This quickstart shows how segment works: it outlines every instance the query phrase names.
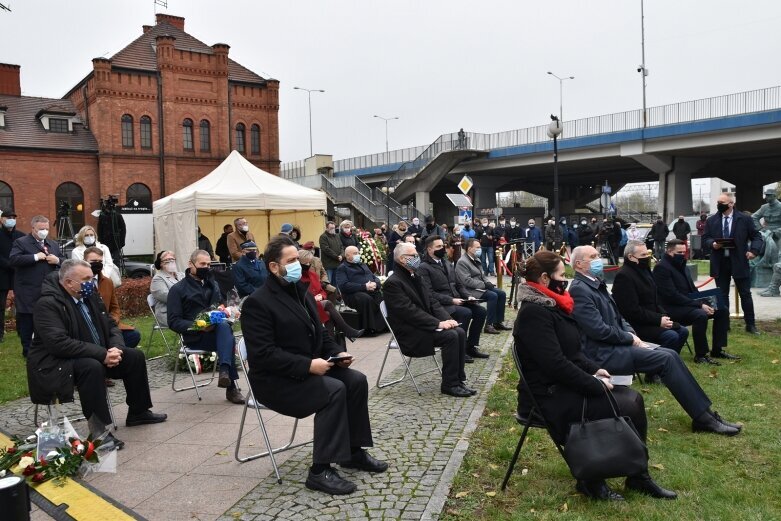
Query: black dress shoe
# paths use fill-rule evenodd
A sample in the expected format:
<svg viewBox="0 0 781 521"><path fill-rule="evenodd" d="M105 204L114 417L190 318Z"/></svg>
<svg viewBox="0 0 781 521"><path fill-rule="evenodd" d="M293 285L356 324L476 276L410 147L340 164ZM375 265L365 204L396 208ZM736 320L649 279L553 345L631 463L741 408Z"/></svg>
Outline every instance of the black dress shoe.
<svg viewBox="0 0 781 521"><path fill-rule="evenodd" d="M329 468L319 474L315 474L310 471L306 480L305 485L308 489L321 491L333 495L344 495L353 493L356 489L356 485L353 483L340 477L335 469Z"/></svg>
<svg viewBox="0 0 781 521"><path fill-rule="evenodd" d="M757 329L755 325L747 325L745 329L747 333L753 334L755 335L759 335L761 334L759 330Z"/></svg>
<svg viewBox="0 0 781 521"><path fill-rule="evenodd" d="M718 366L722 365L717 361L715 360L706 355L704 356L695 356L693 361L697 364L708 364Z"/></svg>
<svg viewBox="0 0 781 521"><path fill-rule="evenodd" d="M347 336L347 337L350 341L354 343L356 339L361 337L365 334L365 329L362 329L358 330L354 330L353 334L351 336Z"/></svg>
<svg viewBox="0 0 781 521"><path fill-rule="evenodd" d="M226 388L230 387L232 382L229 375L229 371L226 369L220 369L219 373L218 382L218 388Z"/></svg>
<svg viewBox="0 0 781 521"><path fill-rule="evenodd" d="M374 458L364 450L362 450L357 453L353 454L350 461L341 464L339 465L345 468L352 468L374 473L379 473L387 471L388 466L387 462L381 461Z"/></svg>
<svg viewBox="0 0 781 521"><path fill-rule="evenodd" d="M167 418L167 414L163 413L155 413L150 410L147 410L141 413L128 414L126 418L126 426L130 427L147 424L151 424L164 422Z"/></svg>
<svg viewBox="0 0 781 521"><path fill-rule="evenodd" d="M467 382L461 382L461 387L471 394L472 395L476 395L478 391L474 389L467 386L466 383Z"/></svg>
<svg viewBox="0 0 781 521"><path fill-rule="evenodd" d="M692 421L692 432L709 432L729 436L734 436L740 433L740 429L725 424L717 419L711 411L707 411Z"/></svg>
<svg viewBox="0 0 781 521"><path fill-rule="evenodd" d="M739 356L730 354L725 351L721 351L717 353L712 353L711 356L713 358L718 358L732 360L739 360L743 359Z"/></svg>
<svg viewBox="0 0 781 521"><path fill-rule="evenodd" d="M465 354L465 358L464 362L467 363L474 363L474 358L472 358L469 354Z"/></svg>
<svg viewBox="0 0 781 521"><path fill-rule="evenodd" d="M484 333L489 334L500 334L500 332L493 327L495 326L490 325L486 325L483 331Z"/></svg>
<svg viewBox="0 0 781 521"><path fill-rule="evenodd" d="M721 423L730 427L738 429L739 431L742 430L742 424L733 423L725 420L722 418L720 416L716 411L712 411L713 416Z"/></svg>
<svg viewBox="0 0 781 521"><path fill-rule="evenodd" d="M245 399L241 392L240 392L238 388L230 388L226 390L226 399L232 403L237 404L245 404Z"/></svg>
<svg viewBox="0 0 781 521"><path fill-rule="evenodd" d="M578 480L576 486L576 490L586 496L593 499L612 501L624 501L624 497L610 488L604 480L596 481L588 481Z"/></svg>
<svg viewBox="0 0 781 521"><path fill-rule="evenodd" d="M650 476L647 475L643 476L639 476L627 477L625 483L625 488L636 491L655 498L672 500L677 498L677 493L673 491L665 489L659 486Z"/></svg>
<svg viewBox="0 0 781 521"><path fill-rule="evenodd" d="M450 387L441 387L441 393L444 394L456 397L469 397L473 395L461 385L457 385Z"/></svg>
<svg viewBox="0 0 781 521"><path fill-rule="evenodd" d="M493 324L493 327L497 330L511 331L513 328L504 324L503 322L501 322Z"/></svg>
<svg viewBox="0 0 781 521"><path fill-rule="evenodd" d="M466 352L469 357L476 358L487 359L491 355L481 352L478 348L474 347L472 348L468 348Z"/></svg>
<svg viewBox="0 0 781 521"><path fill-rule="evenodd" d="M101 448L104 450L122 450L125 444L123 441L115 437L109 432L103 439L101 443Z"/></svg>

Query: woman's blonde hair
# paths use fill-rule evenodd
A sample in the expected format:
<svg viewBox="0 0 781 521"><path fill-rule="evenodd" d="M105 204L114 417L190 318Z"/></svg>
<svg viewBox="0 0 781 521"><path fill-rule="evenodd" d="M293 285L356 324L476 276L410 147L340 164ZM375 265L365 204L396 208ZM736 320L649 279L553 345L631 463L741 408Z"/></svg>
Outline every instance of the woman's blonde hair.
<svg viewBox="0 0 781 521"><path fill-rule="evenodd" d="M310 263L314 256L312 252L308 250L302 249L298 251L298 254L300 262L306 263Z"/></svg>
<svg viewBox="0 0 781 521"><path fill-rule="evenodd" d="M98 243L96 230L90 225L87 225L82 227L76 235L75 240L76 244L80 246L85 245L83 240L86 232L91 230L95 234L96 240L94 245Z"/></svg>

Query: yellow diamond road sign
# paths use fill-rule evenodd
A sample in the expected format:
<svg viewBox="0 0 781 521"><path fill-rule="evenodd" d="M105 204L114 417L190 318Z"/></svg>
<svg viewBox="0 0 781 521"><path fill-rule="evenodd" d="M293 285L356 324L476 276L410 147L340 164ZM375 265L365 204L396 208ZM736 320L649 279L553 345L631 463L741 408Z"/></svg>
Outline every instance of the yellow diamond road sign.
<svg viewBox="0 0 781 521"><path fill-rule="evenodd" d="M469 176L465 175L463 177L457 185L461 192L466 195L473 187L473 182Z"/></svg>

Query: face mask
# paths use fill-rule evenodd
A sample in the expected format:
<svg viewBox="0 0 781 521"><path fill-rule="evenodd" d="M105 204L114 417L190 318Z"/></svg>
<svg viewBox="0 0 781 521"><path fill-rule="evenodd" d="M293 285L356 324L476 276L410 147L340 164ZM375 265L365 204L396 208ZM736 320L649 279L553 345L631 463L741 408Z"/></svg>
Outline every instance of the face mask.
<svg viewBox="0 0 781 521"><path fill-rule="evenodd" d="M681 218L679 219L678 220L679 223L683 223L684 221L685 220Z"/></svg>
<svg viewBox="0 0 781 521"><path fill-rule="evenodd" d="M92 246L94 243L95 245L95 237L93 236L85 236L83 241L86 246Z"/></svg>
<svg viewBox="0 0 781 521"><path fill-rule="evenodd" d="M444 248L440 249L433 252L435 257L439 258L440 259L444 258L445 254L446 253Z"/></svg>
<svg viewBox="0 0 781 521"><path fill-rule="evenodd" d="M518 225L517 224L516 222L512 222L510 223L512 228L514 228Z"/></svg>
<svg viewBox="0 0 781 521"><path fill-rule="evenodd" d="M170 261L163 264L163 266L164 270L169 273L173 273L177 270L177 266L175 261Z"/></svg>
<svg viewBox="0 0 781 521"><path fill-rule="evenodd" d="M420 221L418 220L420 219L413 219L413 225L418 226Z"/></svg>
<svg viewBox="0 0 781 521"><path fill-rule="evenodd" d="M95 286L93 280L88 280L90 281L81 282L80 286L81 286L79 294L80 294L81 298L88 298L93 294L95 290Z"/></svg>
<svg viewBox="0 0 781 521"><path fill-rule="evenodd" d="M480 258L482 254L482 249L478 248L479 249L475 250L475 254L474 252L475 257Z"/></svg>
<svg viewBox="0 0 781 521"><path fill-rule="evenodd" d="M597 258L599 259L594 259L590 261L589 269L589 273L593 276L599 278L603 277L603 272L604 264L602 258Z"/></svg>
<svg viewBox="0 0 781 521"><path fill-rule="evenodd" d="M4 226L9 229L10 229L14 228L16 224L16 220L14 219L6 219Z"/></svg>
<svg viewBox="0 0 781 521"><path fill-rule="evenodd" d="M529 228L533 228L535 227L535 223L529 223Z"/></svg>
<svg viewBox="0 0 781 521"><path fill-rule="evenodd" d="M638 258L638 263L640 267L645 268L649 268L650 266L651 257L647 257L643 258Z"/></svg>
<svg viewBox="0 0 781 521"><path fill-rule="evenodd" d="M466 224L465 227L466 230L469 230L470 229L470 225Z"/></svg>
<svg viewBox="0 0 781 521"><path fill-rule="evenodd" d="M686 260L685 258L685 254L674 254L672 257L673 263L679 266L681 266L685 265Z"/></svg>
<svg viewBox="0 0 781 521"><path fill-rule="evenodd" d="M583 220L582 222L581 220L581 225L584 226L587 224L587 221Z"/></svg>
<svg viewBox="0 0 781 521"><path fill-rule="evenodd" d="M717 210L719 213L723 213L727 211L729 209L729 205L726 203L719 203L721 202L717 203Z"/></svg>
<svg viewBox="0 0 781 521"><path fill-rule="evenodd" d="M661 224L663 222L662 219L658 219L657 222L659 224Z"/></svg>
<svg viewBox="0 0 781 521"><path fill-rule="evenodd" d="M240 230L241 231L245 233L249 231L249 227L248 225L244 225L239 228Z"/></svg>
<svg viewBox="0 0 781 521"><path fill-rule="evenodd" d="M258 252L256 251L249 251L245 254L247 258L247 259L252 260L250 261L258 259L257 258Z"/></svg>
<svg viewBox="0 0 781 521"><path fill-rule="evenodd" d="M294 283L298 282L301 278L302 271L302 267L299 261L295 261L294 263L288 265L284 268L286 272L282 278L289 283Z"/></svg>
<svg viewBox="0 0 781 521"><path fill-rule="evenodd" d="M309 265L301 265L302 274L303 273L307 273L310 269L311 266Z"/></svg>
<svg viewBox="0 0 781 521"><path fill-rule="evenodd" d="M493 223L491 223L487 226L491 229L493 229L495 226L495 224Z"/></svg>
<svg viewBox="0 0 781 521"><path fill-rule="evenodd" d="M342 228L342 233L347 236L350 236L352 232L353 231L349 228L344 228L343 230Z"/></svg>
<svg viewBox="0 0 781 521"><path fill-rule="evenodd" d="M37 233L38 238L41 240L45 240L48 235L48 230L38 230Z"/></svg>
<svg viewBox="0 0 781 521"><path fill-rule="evenodd" d="M488 222L482 222L482 226L485 227L488 225Z"/></svg>
<svg viewBox="0 0 781 521"><path fill-rule="evenodd" d="M398 228L398 232L401 234L402 234L406 233L407 229L405 228Z"/></svg>
<svg viewBox="0 0 781 521"><path fill-rule="evenodd" d="M211 268L209 267L200 267L196 268L196 274L195 274L199 279L204 280L208 278L211 272Z"/></svg>
<svg viewBox="0 0 781 521"><path fill-rule="evenodd" d="M429 231L433 230L435 225L432 223L427 223L426 225L426 229Z"/></svg>
<svg viewBox="0 0 781 521"><path fill-rule="evenodd" d="M707 217L704 215L700 217L701 222L702 221L706 221Z"/></svg>
<svg viewBox="0 0 781 521"><path fill-rule="evenodd" d="M345 258L346 261L350 263L354 263L357 261L358 257L359 256L351 256L347 255Z"/></svg>
<svg viewBox="0 0 781 521"><path fill-rule="evenodd" d="M406 262L406 266L412 271L416 271L419 267L421 263L421 260L419 256L414 256L416 257L408 258Z"/></svg>
<svg viewBox="0 0 781 521"><path fill-rule="evenodd" d="M563 225L565 225L567 221L565 220L567 219L563 219L559 222Z"/></svg>
<svg viewBox="0 0 781 521"><path fill-rule="evenodd" d="M564 280L558 280L550 279L548 285L548 289L554 292L562 295L568 286L568 281Z"/></svg>
<svg viewBox="0 0 781 521"><path fill-rule="evenodd" d="M90 263L90 265L93 275L98 275L103 269L103 263L99 261L98 262Z"/></svg>

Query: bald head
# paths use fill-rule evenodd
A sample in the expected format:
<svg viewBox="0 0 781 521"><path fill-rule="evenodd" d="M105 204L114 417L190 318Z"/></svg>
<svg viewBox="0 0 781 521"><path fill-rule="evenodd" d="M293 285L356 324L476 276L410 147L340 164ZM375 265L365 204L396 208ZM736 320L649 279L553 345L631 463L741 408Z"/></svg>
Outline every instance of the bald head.
<svg viewBox="0 0 781 521"><path fill-rule="evenodd" d="M572 252L571 263L575 271L588 275L591 260L597 259L599 255L596 249L591 246L585 245L576 247Z"/></svg>
<svg viewBox="0 0 781 521"><path fill-rule="evenodd" d="M352 256L358 254L359 251L357 247L353 246L348 246L345 250L345 255L348 256Z"/></svg>

